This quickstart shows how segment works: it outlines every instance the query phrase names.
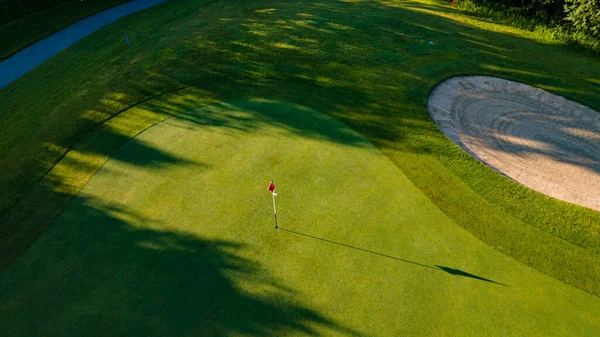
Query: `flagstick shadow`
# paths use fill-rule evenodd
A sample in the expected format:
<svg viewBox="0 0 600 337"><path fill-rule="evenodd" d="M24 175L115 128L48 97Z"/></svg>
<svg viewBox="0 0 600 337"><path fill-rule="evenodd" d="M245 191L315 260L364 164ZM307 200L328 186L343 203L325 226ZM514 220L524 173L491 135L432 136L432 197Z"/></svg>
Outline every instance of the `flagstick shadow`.
<svg viewBox="0 0 600 337"><path fill-rule="evenodd" d="M419 266L425 268L433 269L439 271L443 271L447 273L455 276L459 276L471 278L495 284L508 287L508 285L501 283L459 270L448 267L436 265L435 267L433 266L423 264L392 256L357 247L350 245L318 237L311 235L298 232L280 227L278 227L279 230L306 237L341 246L364 252L407 263Z"/></svg>
<svg viewBox="0 0 600 337"><path fill-rule="evenodd" d="M453 275L467 277L476 279L496 284L503 286L508 286L508 285L484 278L465 272L460 270L442 266L436 265L438 268L448 273Z"/></svg>
<svg viewBox="0 0 600 337"><path fill-rule="evenodd" d="M357 247L337 242L322 238L317 237L310 235L301 233L291 230L279 227L279 231L280 230L292 233L298 235L303 236L322 241L342 246L376 255L377 255L411 264L420 266L426 268L435 269L433 270L438 270L438 268L403 259L380 253Z"/></svg>

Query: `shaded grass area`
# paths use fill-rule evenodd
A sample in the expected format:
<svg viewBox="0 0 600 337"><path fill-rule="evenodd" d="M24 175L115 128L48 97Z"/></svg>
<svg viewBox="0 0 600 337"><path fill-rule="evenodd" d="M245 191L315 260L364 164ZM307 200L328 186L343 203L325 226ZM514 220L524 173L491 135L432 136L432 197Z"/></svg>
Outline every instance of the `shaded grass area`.
<svg viewBox="0 0 600 337"><path fill-rule="evenodd" d="M26 15L15 20L4 22L0 25L0 36L2 36L2 42L0 45L0 61L5 59L24 48L68 26L80 20L104 10L127 1L128 0L86 0L84 1L72 1L60 4L59 5L34 11Z"/></svg>
<svg viewBox="0 0 600 337"><path fill-rule="evenodd" d="M207 91L192 88L150 101L114 118L139 121L142 112L174 116L146 130L117 150L37 241L0 275L0 315L0 330L11 336L143 335L148 336L293 336L316 335L337 336L468 335L486 331L494 335L522 335L524 330L534 335L595 335L600 329L600 299L536 271L492 249L452 222L364 137L334 119L303 106L261 98L206 105ZM280 231L274 231L270 196L266 189L270 177L276 181ZM64 159L61 164L75 169L83 163ZM112 133L97 134L96 142L109 141ZM28 324L32 312L38 312L35 324ZM66 178L78 174L80 170L65 173ZM331 96L339 105L345 100ZM303 93L302 86L293 92Z"/></svg>
<svg viewBox="0 0 600 337"><path fill-rule="evenodd" d="M192 85L199 87L198 99L210 101L230 97L268 97L306 105L335 117L359 131L388 156L436 205L456 222L490 245L528 265L595 294L599 294L600 214L564 203L536 193L508 180L472 159L443 136L427 114L426 101L429 90L441 80L459 74L482 74L526 82L600 109L600 69L598 60L566 49L557 42L552 45L540 43L529 33L478 20L462 12L424 2L367 1L347 2L190 2L181 0L167 3L124 19L99 31L2 90L2 123L9 126L0 143L2 158L0 211L9 219L26 216L22 209L38 209L23 198L21 206L8 210L28 193L68 148L104 120L136 103L165 92ZM3 247L27 247L39 231L33 231L15 240L11 239L17 222L3 221L3 240L14 242ZM125 26L134 27L130 36L136 43L130 49L122 46L120 33ZM31 221L32 228L42 228L47 222ZM36 93L35 103L29 99L31 91ZM123 142L132 134L124 131ZM433 47L427 44L428 40L437 41Z"/></svg>
<svg viewBox="0 0 600 337"><path fill-rule="evenodd" d="M42 335L49 336L99 336L119 334L153 336L238 336L242 335L280 336L283 331L313 334L320 329L328 329L341 335L360 336L342 325L294 301L294 293L268 274L259 263L242 255L248 248L247 244L234 241L202 238L186 232L164 231L131 227L132 221L151 221L118 204L109 204L80 196L71 206L74 210L60 226L59 232L51 233L37 243L46 246L50 259L32 259L11 269L11 281L17 281L29 289L6 281L8 274L2 279L3 289L11 289L12 293L2 292L0 310L5 318L0 324L7 335L16 336ZM28 312L46 308L36 315L36 324L28 324ZM52 248L60 244L60 253ZM35 308L26 304L36 303Z"/></svg>

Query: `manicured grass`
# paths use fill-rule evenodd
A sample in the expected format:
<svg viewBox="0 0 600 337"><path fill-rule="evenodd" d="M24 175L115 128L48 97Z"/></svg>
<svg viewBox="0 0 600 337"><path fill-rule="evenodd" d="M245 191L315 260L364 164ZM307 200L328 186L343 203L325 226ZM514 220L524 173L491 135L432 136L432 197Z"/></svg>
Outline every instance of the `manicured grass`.
<svg viewBox="0 0 600 337"><path fill-rule="evenodd" d="M0 36L2 36L2 44L0 44L0 62L22 49L61 29L66 27L84 18L119 4L128 0L85 0L85 2L81 1L73 1L61 4L57 6L42 10L33 12L16 20L8 22L3 22L0 28Z"/></svg>
<svg viewBox="0 0 600 337"><path fill-rule="evenodd" d="M455 223L463 227L484 242L530 266L594 294L600 295L600 213L544 197L508 180L475 161L444 137L429 117L426 109L427 95L436 82L457 74L482 74L506 78L532 84L600 109L600 61L545 39L542 44L530 33L477 20L466 13L426 2L373 1L369 2L301 1L210 2L175 0L116 22L85 39L0 91L0 119L4 127L0 145L0 214L4 214L0 238L2 266L7 265L34 240L114 151L143 128L172 114L183 113L200 105L246 97L263 98L291 102L312 108L340 120L364 136L392 161L431 201ZM142 104L131 110L125 109L147 99L188 86L192 92L173 103L169 100ZM149 114L146 119L115 118L96 130L95 126L125 110ZM66 157L67 161L37 184L60 158L85 136ZM124 45L120 33L127 26L133 46ZM539 291L564 293L547 283ZM168 164L168 157L158 157L153 165ZM480 276L497 274L464 269ZM478 241L465 242L467 250ZM100 206L99 214L109 212Z"/></svg>
<svg viewBox="0 0 600 337"><path fill-rule="evenodd" d="M594 335L600 331L600 299L536 271L490 248L456 225L422 194L385 155L355 131L322 113L294 104L262 99L236 100L196 108L207 103L193 98L203 96L201 91L190 89L150 101L117 117L159 115L176 115L144 131L115 152L52 225L27 252L0 275L0 297L1 331L11 336L141 335L146 336L281 336L314 335L387 336L412 335L481 335ZM276 183L279 231L274 230L270 194L265 190L271 177ZM58 164L70 169L82 166L82 162L66 158ZM87 144L109 139L112 133L97 133ZM31 325L32 312L36 313L36 323Z"/></svg>

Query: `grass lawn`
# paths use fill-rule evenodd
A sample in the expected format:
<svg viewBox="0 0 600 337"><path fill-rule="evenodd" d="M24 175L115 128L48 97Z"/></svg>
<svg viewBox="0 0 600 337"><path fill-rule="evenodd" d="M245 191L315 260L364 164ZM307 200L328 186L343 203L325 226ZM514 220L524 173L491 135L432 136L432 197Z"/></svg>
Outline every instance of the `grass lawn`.
<svg viewBox="0 0 600 337"><path fill-rule="evenodd" d="M127 1L128 0L88 0L84 1L74 1L68 2L46 9L33 12L16 20L4 22L0 25L0 36L2 36L2 44L0 44L0 62L13 54L53 33L74 23L77 21L106 9Z"/></svg>
<svg viewBox="0 0 600 337"><path fill-rule="evenodd" d="M309 328L330 333L372 332L376 335L415 334L473 334L489 330L491 335L526 334L597 334L600 287L600 213L552 199L518 185L477 162L445 137L427 114L427 94L437 82L457 74L482 74L520 81L552 91L600 110L600 59L574 52L548 38L479 20L469 13L422 1L171 1L120 20L92 34L0 91L0 119L4 128L0 142L0 261L3 290L0 310L12 317L2 329L23 335L60 333L86 335L96 323L100 335L112 319L116 334L128 328L195 333L188 316L216 323L214 334L292 334ZM281 193L282 227L295 232L272 231L269 200L263 175L279 174L275 178ZM247 113L249 99L290 103ZM23 324L40 307L47 308L36 326ZM227 109L192 111L218 102L236 104ZM199 296L208 292L207 303L186 311ZM132 46L124 45L121 32L127 27ZM509 285L503 286L459 274L466 274ZM152 329L149 317L165 317ZM154 124L174 116L167 121L130 140ZM294 225L284 226L284 208ZM228 324L230 310L242 316ZM295 120L285 110L302 111ZM177 139L176 130L191 133ZM158 276L154 283L145 283L152 274ZM314 193L328 184L331 190Z"/></svg>
<svg viewBox="0 0 600 337"><path fill-rule="evenodd" d="M254 336L337 335L366 336L439 335L594 335L600 332L600 299L532 269L485 245L445 216L400 170L365 138L329 116L302 106L273 100L257 99L232 101L192 109L147 129L114 153L52 225L27 252L0 275L0 288L9 290L0 294L1 331L11 336L145 335ZM269 178L275 178L280 231L274 229L270 195L266 189ZM193 92L182 92L159 101L159 105L180 104ZM153 101L143 107L151 110Z"/></svg>

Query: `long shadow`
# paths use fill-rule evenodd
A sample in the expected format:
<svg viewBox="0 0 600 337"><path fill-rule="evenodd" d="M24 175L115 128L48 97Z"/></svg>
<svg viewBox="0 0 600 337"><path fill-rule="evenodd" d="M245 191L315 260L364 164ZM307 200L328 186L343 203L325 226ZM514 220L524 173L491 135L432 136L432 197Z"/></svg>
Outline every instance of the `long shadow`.
<svg viewBox="0 0 600 337"><path fill-rule="evenodd" d="M504 286L508 286L506 284L500 283L489 279L483 278L473 274L465 272L460 270L442 266L436 265L438 268L448 273L453 275L460 276L477 279L480 280Z"/></svg>
<svg viewBox="0 0 600 337"><path fill-rule="evenodd" d="M64 168L57 170L64 173L65 168L77 174L57 175L50 171L42 180L32 187L24 197L17 202L0 217L0 240L2 248L0 252L0 271L7 266L34 242L38 235L42 233L51 223L54 218L62 211L85 184L90 177L98 170L105 159L109 158L134 166L152 168L158 170L176 166L194 166L201 170L210 168L208 164L191 161L163 151L154 147L135 138L131 139L109 129L104 129L99 138L91 142L84 142L75 147L73 151L91 156L72 155L72 156L63 155L60 164ZM123 152L116 151L125 146Z"/></svg>
<svg viewBox="0 0 600 337"><path fill-rule="evenodd" d="M294 290L272 278L262 265L247 256L246 251L253 248L238 242L204 238L191 234L169 230L168 224L156 221L121 205L102 202L95 198L79 195L28 253L0 274L0 331L7 336L121 336L128 335L151 336L278 336L284 333L314 335L326 332L354 336L362 335L303 305ZM35 323L30 320L35 312Z"/></svg>
<svg viewBox="0 0 600 337"><path fill-rule="evenodd" d="M354 132L349 132L345 125L331 123L331 118L319 111L312 110L304 106L285 102L284 104L278 101L270 100L248 101L242 102L231 101L204 107L202 111L186 111L173 115L174 118L205 126L213 126L240 131L255 132L266 126L275 126L279 129L298 135L304 138L322 139L350 146L361 147L368 146L368 141ZM240 111L244 113L243 117L239 115ZM165 113L170 113L166 109ZM318 121L327 121L322 123Z"/></svg>
<svg viewBox="0 0 600 337"><path fill-rule="evenodd" d="M286 228L278 227L278 229L284 231L318 240L338 245L357 250L384 257L411 264L416 265L427 268L436 269L434 267L403 259L384 254L365 249L349 245L318 237L307 234L302 233L287 229Z"/></svg>
<svg viewBox="0 0 600 337"><path fill-rule="evenodd" d="M380 256L398 261L415 265L426 268L443 271L452 275L466 277L471 278L504 286L508 286L508 285L501 283L488 279L471 274L460 270L442 266L436 265L435 267L400 258L358 247L334 241L295 231L280 227L278 227L279 230L310 238L345 247L364 252Z"/></svg>

